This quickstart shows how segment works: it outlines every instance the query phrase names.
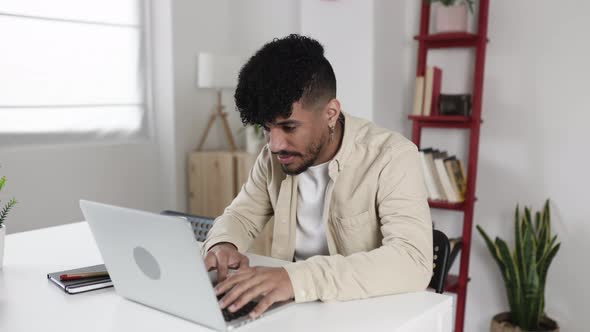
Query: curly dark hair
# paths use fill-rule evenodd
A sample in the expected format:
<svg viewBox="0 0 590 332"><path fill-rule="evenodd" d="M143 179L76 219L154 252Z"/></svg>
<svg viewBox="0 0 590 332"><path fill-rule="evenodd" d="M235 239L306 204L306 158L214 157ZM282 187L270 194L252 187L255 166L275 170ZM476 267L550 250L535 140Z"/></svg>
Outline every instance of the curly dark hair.
<svg viewBox="0 0 590 332"><path fill-rule="evenodd" d="M256 124L263 125L273 121L278 117L287 118L291 116L293 103L300 100L305 108L317 106L320 102L324 103L336 97L336 80L334 72L328 60L324 56L324 48L319 42L311 38L294 34L286 37L274 40L266 44L252 56L242 68L239 74L237 87L234 96L237 109L244 124Z"/></svg>

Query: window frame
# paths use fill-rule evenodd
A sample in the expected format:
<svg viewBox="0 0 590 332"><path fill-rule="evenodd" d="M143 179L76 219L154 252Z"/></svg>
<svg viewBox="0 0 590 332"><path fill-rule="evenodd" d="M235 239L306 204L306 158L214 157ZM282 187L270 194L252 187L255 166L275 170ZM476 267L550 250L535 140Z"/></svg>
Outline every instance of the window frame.
<svg viewBox="0 0 590 332"><path fill-rule="evenodd" d="M93 131L87 132L24 133L0 133L0 149L22 146L41 145L77 145L146 143L154 141L155 126L154 122L153 95L152 24L152 0L138 0L138 10L140 22L139 27L139 58L138 63L141 70L140 77L142 94L143 92L142 112L138 129L128 133L117 132L104 134ZM67 20L74 22L76 20Z"/></svg>

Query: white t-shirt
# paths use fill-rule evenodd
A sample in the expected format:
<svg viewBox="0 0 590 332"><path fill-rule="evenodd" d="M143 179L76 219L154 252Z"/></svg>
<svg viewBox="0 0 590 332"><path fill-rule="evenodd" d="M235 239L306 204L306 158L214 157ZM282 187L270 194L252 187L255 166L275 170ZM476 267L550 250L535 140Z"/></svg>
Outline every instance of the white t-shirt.
<svg viewBox="0 0 590 332"><path fill-rule="evenodd" d="M325 196L326 189L329 179L329 161L322 164L310 167L304 172L298 175L298 193L297 216L297 223L295 241L295 252L294 256L296 261L303 260L316 255L327 255L329 254L323 217Z"/></svg>

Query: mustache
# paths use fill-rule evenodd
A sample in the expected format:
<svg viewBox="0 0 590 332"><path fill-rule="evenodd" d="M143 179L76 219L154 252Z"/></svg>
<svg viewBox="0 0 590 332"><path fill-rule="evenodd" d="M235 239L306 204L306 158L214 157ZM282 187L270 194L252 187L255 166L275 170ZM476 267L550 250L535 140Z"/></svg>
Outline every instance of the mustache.
<svg viewBox="0 0 590 332"><path fill-rule="evenodd" d="M276 152L270 152L274 155L278 155L282 157L295 156L302 156L300 153L291 151L281 150Z"/></svg>

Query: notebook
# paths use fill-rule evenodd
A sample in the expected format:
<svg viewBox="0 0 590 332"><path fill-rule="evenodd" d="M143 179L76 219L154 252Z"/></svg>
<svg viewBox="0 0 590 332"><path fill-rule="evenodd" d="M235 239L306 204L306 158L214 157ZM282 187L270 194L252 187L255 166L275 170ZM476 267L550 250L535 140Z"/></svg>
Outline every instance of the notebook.
<svg viewBox="0 0 590 332"><path fill-rule="evenodd" d="M97 265L91 266L81 268L61 271L47 274L47 278L52 282L64 290L67 294L75 294L104 288L113 287L113 284L109 276L104 276L80 279L79 280L61 281L60 279L60 275L67 274L74 274L92 272L107 272L106 268L104 264Z"/></svg>

